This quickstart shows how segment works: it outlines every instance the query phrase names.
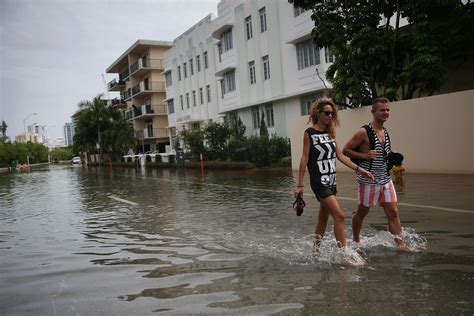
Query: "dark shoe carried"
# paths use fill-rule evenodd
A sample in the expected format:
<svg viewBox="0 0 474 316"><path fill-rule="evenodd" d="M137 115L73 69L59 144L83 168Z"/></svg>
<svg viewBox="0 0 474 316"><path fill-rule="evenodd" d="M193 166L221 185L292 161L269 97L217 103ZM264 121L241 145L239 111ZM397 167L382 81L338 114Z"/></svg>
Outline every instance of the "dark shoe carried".
<svg viewBox="0 0 474 316"><path fill-rule="evenodd" d="M297 216L301 216L301 215L303 212L303 210L306 205L306 204L302 197L302 194L300 193L293 204L293 208L296 212Z"/></svg>

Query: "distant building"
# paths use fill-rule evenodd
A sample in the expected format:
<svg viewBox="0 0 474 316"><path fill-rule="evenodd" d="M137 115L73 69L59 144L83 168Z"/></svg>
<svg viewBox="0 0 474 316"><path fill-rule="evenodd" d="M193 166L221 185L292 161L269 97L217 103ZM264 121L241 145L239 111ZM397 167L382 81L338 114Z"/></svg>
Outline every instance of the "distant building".
<svg viewBox="0 0 474 316"><path fill-rule="evenodd" d="M54 149L59 148L66 147L65 138L59 137L61 138L51 139L48 142L48 146L50 149Z"/></svg>
<svg viewBox="0 0 474 316"><path fill-rule="evenodd" d="M20 143L26 143L29 141L33 143L38 143L37 136L38 135L28 132L22 132L15 136L15 142Z"/></svg>
<svg viewBox="0 0 474 316"><path fill-rule="evenodd" d="M41 144L45 144L47 141L46 129L46 125L40 125L36 123L35 123L28 126L28 132L37 136L37 142Z"/></svg>
<svg viewBox="0 0 474 316"><path fill-rule="evenodd" d="M66 123L64 127L64 136L65 146L72 146L73 144L73 138L75 130L75 128L74 123Z"/></svg>

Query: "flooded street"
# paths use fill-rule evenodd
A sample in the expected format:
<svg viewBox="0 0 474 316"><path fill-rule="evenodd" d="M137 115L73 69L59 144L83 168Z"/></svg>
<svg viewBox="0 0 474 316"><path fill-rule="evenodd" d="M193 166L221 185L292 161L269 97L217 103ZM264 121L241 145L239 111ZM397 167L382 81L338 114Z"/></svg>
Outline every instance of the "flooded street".
<svg viewBox="0 0 474 316"><path fill-rule="evenodd" d="M405 186L399 191L400 213L410 251L403 252L396 249L387 230L387 223L382 208L373 208L364 223L360 253L366 263L359 268L340 264L330 219L320 257L311 256L317 203L311 192L305 192L306 208L299 218L292 209L292 192L297 174L290 171L234 171L206 172L204 179L195 170L140 170L55 166L50 168L33 169L30 173L0 173L0 315L136 315L156 313L166 315L268 315L353 314L406 315L421 314L470 315L474 314L474 209L473 204L474 176L407 174ZM351 216L356 207L354 173L338 173L338 198L346 214L346 235L351 236Z"/></svg>

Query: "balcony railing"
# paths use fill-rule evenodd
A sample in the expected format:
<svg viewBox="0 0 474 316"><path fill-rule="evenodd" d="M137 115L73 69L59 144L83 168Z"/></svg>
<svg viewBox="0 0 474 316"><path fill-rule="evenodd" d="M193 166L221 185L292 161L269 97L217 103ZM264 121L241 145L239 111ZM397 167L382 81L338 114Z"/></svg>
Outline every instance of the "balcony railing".
<svg viewBox="0 0 474 316"><path fill-rule="evenodd" d="M132 93L130 88L126 91L121 92L121 98L126 101L130 99L132 97Z"/></svg>
<svg viewBox="0 0 474 316"><path fill-rule="evenodd" d="M112 107L117 107L124 106L126 105L126 101L125 103L124 99L120 98L115 98L111 100L110 101L109 105Z"/></svg>
<svg viewBox="0 0 474 316"><path fill-rule="evenodd" d="M131 92L132 96L136 96L138 94L146 92L150 93L159 92L165 92L165 83L163 82L149 82L143 81L138 84L133 87L132 86Z"/></svg>
<svg viewBox="0 0 474 316"><path fill-rule="evenodd" d="M146 128L142 130L135 131L135 135L137 139L142 140L150 139L163 138L168 138L169 134L168 129L164 128Z"/></svg>
<svg viewBox="0 0 474 316"><path fill-rule="evenodd" d="M144 118L152 116L161 115L167 115L165 105L142 105L139 112L134 112L135 115L134 118Z"/></svg>
<svg viewBox="0 0 474 316"><path fill-rule="evenodd" d="M154 69L158 70L160 69L164 69L164 60L162 59L146 59L142 58L140 59L139 59L130 66L130 74L133 75L137 73L142 70L150 70Z"/></svg>
<svg viewBox="0 0 474 316"><path fill-rule="evenodd" d="M111 91L118 91L124 87L125 87L125 82L120 80L116 78L114 79L108 83L108 90Z"/></svg>
<svg viewBox="0 0 474 316"><path fill-rule="evenodd" d="M126 69L119 74L119 80L122 81L126 81L128 78L129 80L130 72L128 68Z"/></svg>

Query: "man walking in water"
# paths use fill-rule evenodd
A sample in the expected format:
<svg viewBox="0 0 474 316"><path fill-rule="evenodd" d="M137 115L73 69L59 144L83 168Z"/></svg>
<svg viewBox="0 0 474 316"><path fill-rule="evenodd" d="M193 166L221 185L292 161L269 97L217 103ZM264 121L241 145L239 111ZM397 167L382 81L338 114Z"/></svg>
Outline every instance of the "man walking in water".
<svg viewBox="0 0 474 316"><path fill-rule="evenodd" d="M371 172L374 176L374 180L367 179L360 175L357 177L358 187L358 209L352 220L353 236L354 242L360 243L360 233L362 226L363 220L368 213L370 208L378 204L382 206L388 219L388 226L389 230L395 237L395 241L400 248L405 248L405 244L402 237L402 229L399 217L396 192L390 175L387 169L387 157L391 152L390 139L387 131L384 127L384 123L388 120L390 108L389 100L385 98L378 98L373 101L371 112L373 117L371 122L366 126L359 128L352 137L345 145L343 149L343 153L350 158L360 160L359 166ZM367 133L373 133L371 136ZM370 138L372 138L372 144Z"/></svg>

